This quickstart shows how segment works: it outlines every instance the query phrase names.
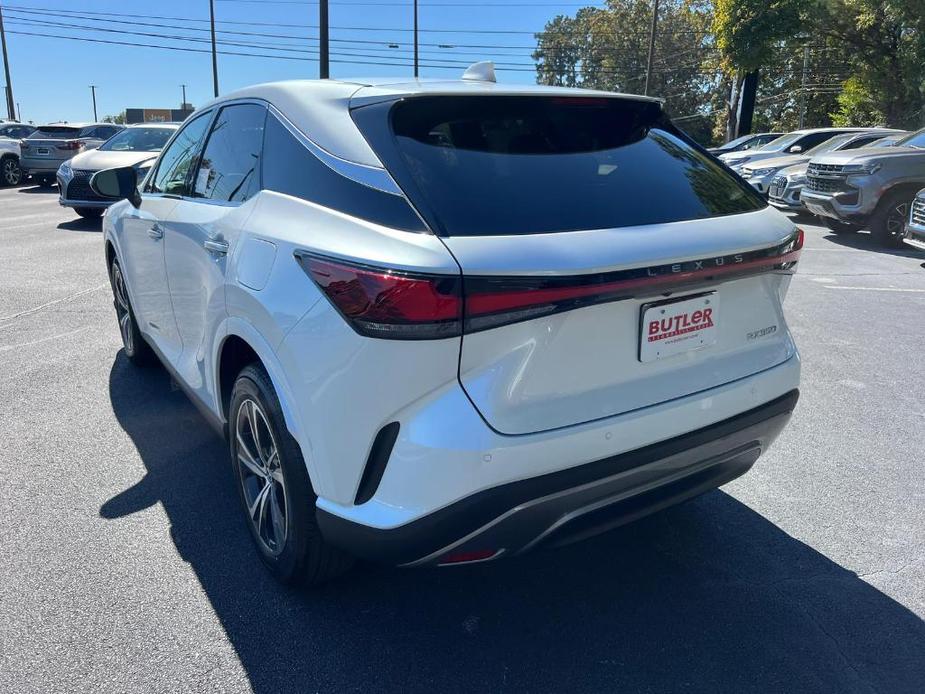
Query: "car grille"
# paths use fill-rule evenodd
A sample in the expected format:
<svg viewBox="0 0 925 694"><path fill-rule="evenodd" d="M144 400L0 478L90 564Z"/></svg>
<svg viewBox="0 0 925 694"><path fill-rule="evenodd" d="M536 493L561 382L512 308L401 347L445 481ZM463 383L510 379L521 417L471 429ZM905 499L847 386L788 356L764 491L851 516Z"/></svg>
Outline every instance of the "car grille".
<svg viewBox="0 0 925 694"><path fill-rule="evenodd" d="M769 195L778 198L783 197L787 184L787 176L776 176L773 180L769 188Z"/></svg>
<svg viewBox="0 0 925 694"><path fill-rule="evenodd" d="M65 199L95 202L100 201L106 201L107 199L93 192L89 184L91 178L95 171L78 170L74 170L72 179L68 184Z"/></svg>
<svg viewBox="0 0 925 694"><path fill-rule="evenodd" d="M808 167L808 175L819 174L840 174L843 170L843 165L833 164L826 164L810 163Z"/></svg>
<svg viewBox="0 0 925 694"><path fill-rule="evenodd" d="M925 199L917 199L913 202L911 214L911 223L915 224L916 226L925 227Z"/></svg>
<svg viewBox="0 0 925 694"><path fill-rule="evenodd" d="M827 193L834 193L838 192L844 188L844 182L839 180L834 180L818 178L810 175L807 179L807 187L813 191Z"/></svg>

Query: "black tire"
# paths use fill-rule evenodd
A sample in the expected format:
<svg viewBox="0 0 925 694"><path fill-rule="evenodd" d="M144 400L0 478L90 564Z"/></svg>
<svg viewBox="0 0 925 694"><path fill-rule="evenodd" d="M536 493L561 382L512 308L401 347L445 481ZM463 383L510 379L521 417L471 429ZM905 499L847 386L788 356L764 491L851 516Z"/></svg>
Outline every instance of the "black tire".
<svg viewBox="0 0 925 694"><path fill-rule="evenodd" d="M54 178L52 176L44 175L40 175L35 177L36 182L40 187L47 188L52 186L54 182Z"/></svg>
<svg viewBox="0 0 925 694"><path fill-rule="evenodd" d="M17 158L11 155L7 155L0 159L0 185L5 186L18 186L22 180L22 172Z"/></svg>
<svg viewBox="0 0 925 694"><path fill-rule="evenodd" d="M905 230L905 225L908 219L910 204L916 193L900 190L887 193L878 204L870 220L870 230L873 237L883 246L893 248L902 247Z"/></svg>
<svg viewBox="0 0 925 694"><path fill-rule="evenodd" d="M101 218L105 210L101 208L74 208L75 213L81 217L87 219L97 219Z"/></svg>
<svg viewBox="0 0 925 694"><path fill-rule="evenodd" d="M859 225L841 221L827 217L822 218L823 224L836 234L843 234L856 233L863 228Z"/></svg>
<svg viewBox="0 0 925 694"><path fill-rule="evenodd" d="M118 260L113 259L110 269L110 279L120 334L122 338L125 355L134 366L147 367L157 364L158 360L155 353L140 333L134 313L129 300L124 278Z"/></svg>
<svg viewBox="0 0 925 694"><path fill-rule="evenodd" d="M312 487L299 446L288 431L276 393L264 368L256 363L243 368L234 383L229 409L228 427L232 465L246 523L262 560L276 579L284 584L317 585L347 572L354 560L340 550L326 543L318 527L314 510L317 497Z"/></svg>

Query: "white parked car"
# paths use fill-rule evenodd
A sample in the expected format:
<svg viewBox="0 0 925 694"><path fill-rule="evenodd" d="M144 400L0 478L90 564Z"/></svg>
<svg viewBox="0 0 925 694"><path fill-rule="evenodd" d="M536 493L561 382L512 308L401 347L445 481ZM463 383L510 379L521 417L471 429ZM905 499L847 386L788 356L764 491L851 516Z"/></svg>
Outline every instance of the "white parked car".
<svg viewBox="0 0 925 694"><path fill-rule="evenodd" d="M746 164L753 164L762 160L780 157L792 154L801 154L840 134L857 132L864 129L860 128L829 128L804 129L793 131L774 140L761 148L744 152L734 152L720 155L718 159L737 172Z"/></svg>
<svg viewBox="0 0 925 694"><path fill-rule="evenodd" d="M138 191L131 167L102 171L91 182L99 194L127 198L109 207L103 222L105 250L126 357L138 365L159 359L228 441L244 513L260 556L281 581L317 582L340 572L354 555L410 567L482 561L581 538L714 488L746 472L785 426L797 400L800 362L781 307L802 246L803 233L672 125L656 99L562 88L497 85L485 73L481 81L295 81L254 86L215 100L193 114L166 147Z"/></svg>
<svg viewBox="0 0 925 694"><path fill-rule="evenodd" d="M20 146L19 141L10 139L0 138L0 185L5 186L16 186L21 182L22 176L20 164Z"/></svg>

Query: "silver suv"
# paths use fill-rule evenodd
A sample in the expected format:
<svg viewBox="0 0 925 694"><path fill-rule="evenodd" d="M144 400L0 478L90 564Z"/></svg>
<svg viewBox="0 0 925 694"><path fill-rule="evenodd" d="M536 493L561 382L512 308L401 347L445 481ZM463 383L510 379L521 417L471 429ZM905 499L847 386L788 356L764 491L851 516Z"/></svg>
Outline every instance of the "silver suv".
<svg viewBox="0 0 925 694"><path fill-rule="evenodd" d="M125 126L108 123L61 123L41 126L21 142L21 159L20 164L23 174L32 175L39 185L50 186L54 183L57 170L63 162L84 151L97 148L116 133L122 130Z"/></svg>
<svg viewBox="0 0 925 694"><path fill-rule="evenodd" d="M905 223L909 215L909 205L918 190L925 186L925 128L908 136L890 148L864 148L851 151L828 153L814 158L810 161L807 172L807 183L802 192L802 201L809 211L821 217L826 225L837 233L852 233L867 227L882 245L897 246L902 244Z"/></svg>
<svg viewBox="0 0 925 694"><path fill-rule="evenodd" d="M925 189L919 191L912 202L909 220L905 232L905 242L910 244L920 249L925 250Z"/></svg>

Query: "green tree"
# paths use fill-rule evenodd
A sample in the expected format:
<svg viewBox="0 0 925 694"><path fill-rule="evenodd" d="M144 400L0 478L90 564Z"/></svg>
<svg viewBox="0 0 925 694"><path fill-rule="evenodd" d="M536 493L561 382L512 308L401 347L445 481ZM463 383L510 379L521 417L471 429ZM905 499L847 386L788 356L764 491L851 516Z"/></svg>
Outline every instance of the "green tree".
<svg viewBox="0 0 925 694"><path fill-rule="evenodd" d="M108 123L121 124L125 124L126 120L126 116L124 111L120 113L113 115L108 115L103 118L103 122Z"/></svg>
<svg viewBox="0 0 925 694"><path fill-rule="evenodd" d="M650 0L609 0L607 8L582 8L572 17L560 15L549 22L542 33L537 34L537 48L533 55L536 62L538 83L589 88L631 93L642 93L644 89L652 6ZM715 73L704 69L704 57L710 47L710 4L702 0L662 0L660 7L655 56L649 93L666 99L667 107L675 116L696 112L715 88ZM690 121L682 123L704 131L690 133L701 140L709 139L710 124Z"/></svg>
<svg viewBox="0 0 925 694"><path fill-rule="evenodd" d="M806 0L715 0L712 27L720 57L721 67L729 78L730 90L725 110L725 133L727 140L736 136L738 128L738 114L745 74L768 67L777 56L777 50L782 42L795 37L802 28L801 16Z"/></svg>
<svg viewBox="0 0 925 694"><path fill-rule="evenodd" d="M837 126L857 126L882 123L886 122L886 115L878 108L878 98L859 77L851 77L844 83L844 87L837 99L837 109L832 115L833 124Z"/></svg>

